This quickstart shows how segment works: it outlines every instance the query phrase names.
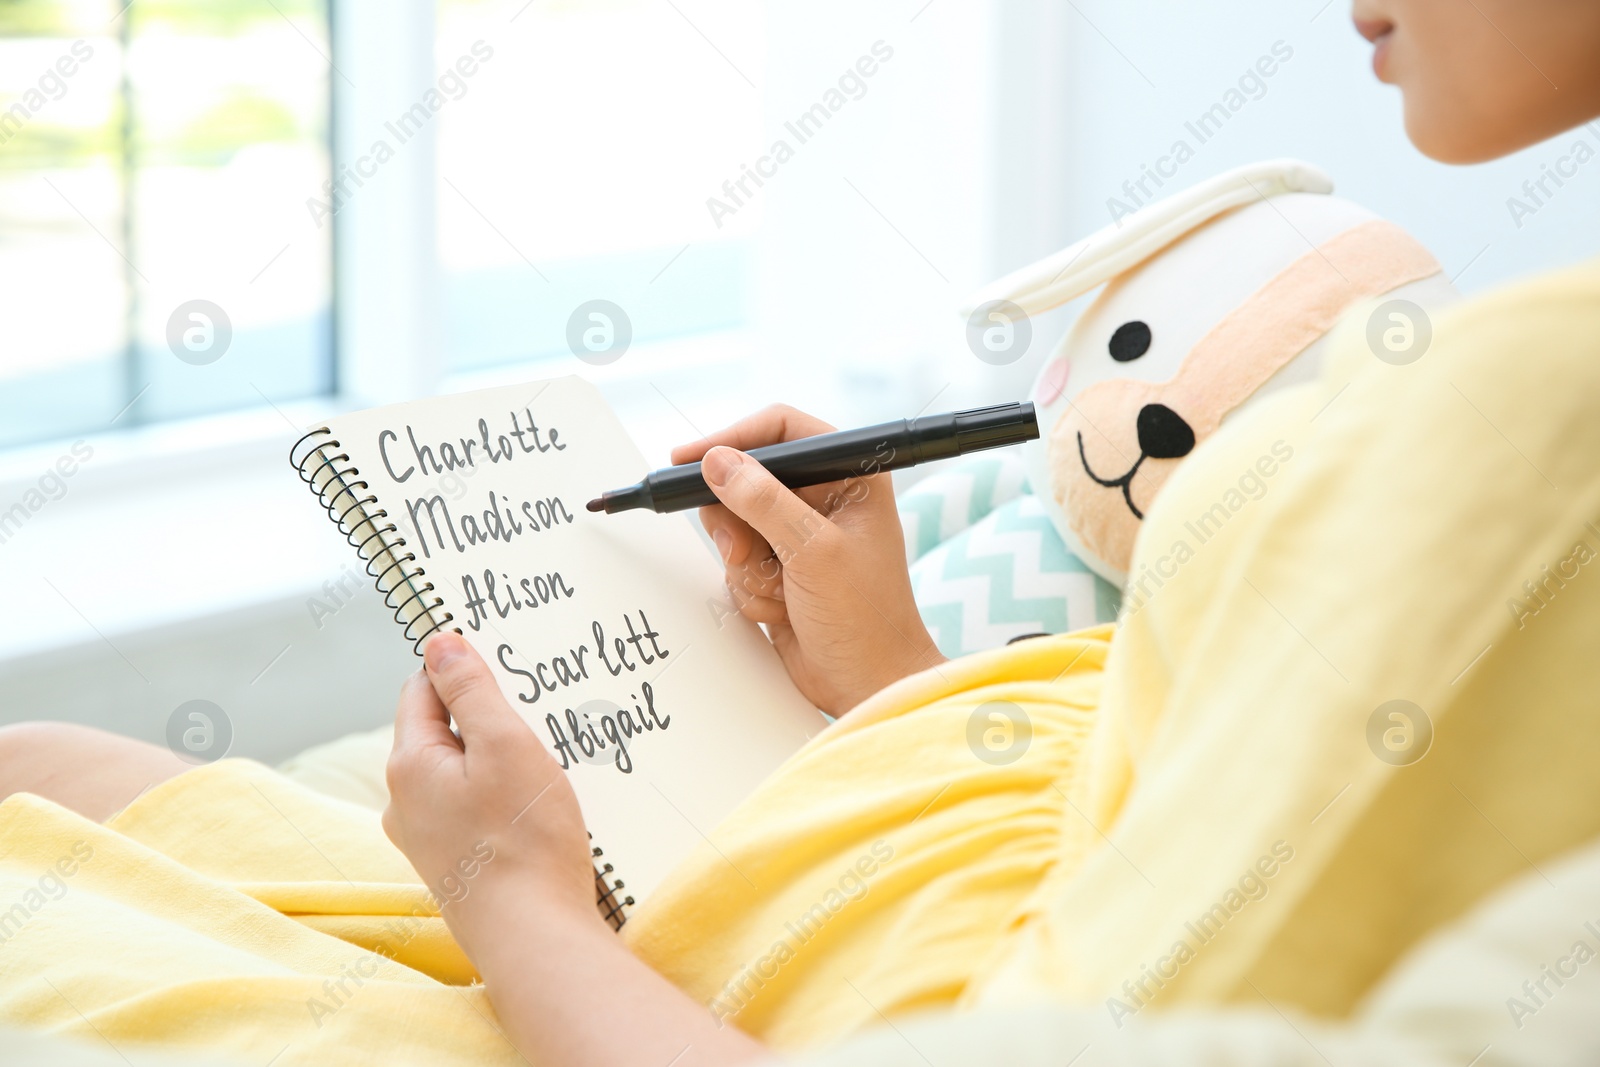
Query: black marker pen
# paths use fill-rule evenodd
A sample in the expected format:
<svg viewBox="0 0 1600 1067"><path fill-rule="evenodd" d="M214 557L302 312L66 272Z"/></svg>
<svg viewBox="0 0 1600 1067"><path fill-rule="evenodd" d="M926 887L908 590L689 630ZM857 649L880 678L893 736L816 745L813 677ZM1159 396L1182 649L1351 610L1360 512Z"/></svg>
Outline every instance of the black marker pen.
<svg viewBox="0 0 1600 1067"><path fill-rule="evenodd" d="M1033 404L1026 401L884 423L855 430L838 431L751 449L747 453L790 489L859 477L1036 439L1040 435ZM613 513L642 507L664 514L718 502L703 478L700 462L656 470L637 485L604 493L587 504L588 511Z"/></svg>

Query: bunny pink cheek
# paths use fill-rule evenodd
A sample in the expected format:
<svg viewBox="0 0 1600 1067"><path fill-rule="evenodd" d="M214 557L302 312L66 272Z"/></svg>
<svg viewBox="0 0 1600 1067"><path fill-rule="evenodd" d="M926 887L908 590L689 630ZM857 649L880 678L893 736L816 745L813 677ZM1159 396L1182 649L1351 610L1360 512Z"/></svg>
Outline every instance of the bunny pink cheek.
<svg viewBox="0 0 1600 1067"><path fill-rule="evenodd" d="M1039 401L1046 406L1055 403L1065 391L1070 371L1070 362L1066 359L1057 359L1049 365L1041 379L1039 387Z"/></svg>

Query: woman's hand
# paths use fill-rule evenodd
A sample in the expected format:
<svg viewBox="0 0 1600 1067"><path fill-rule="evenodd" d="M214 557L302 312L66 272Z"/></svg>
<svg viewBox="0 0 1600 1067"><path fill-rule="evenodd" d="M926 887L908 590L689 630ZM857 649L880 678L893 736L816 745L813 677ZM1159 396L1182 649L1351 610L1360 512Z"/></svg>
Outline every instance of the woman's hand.
<svg viewBox="0 0 1600 1067"><path fill-rule="evenodd" d="M392 801L383 816L384 829L438 896L452 933L482 976L500 1024L526 1062L566 1067L615 1067L670 1063L677 1067L729 1067L766 1057L765 1049L733 1026L725 1025L634 956L598 912L591 851L576 797L564 771L501 694L487 665L461 636L439 631L425 645L425 668L406 682L397 712L395 746L387 768Z"/></svg>
<svg viewBox="0 0 1600 1067"><path fill-rule="evenodd" d="M869 463L860 478L792 491L740 450L832 432L832 426L792 408L777 404L671 454L675 465L701 460L707 482L722 504L701 509L701 520L724 558L729 589L738 612L766 626L796 687L823 710L838 716L893 681L943 662L915 606L890 476Z"/></svg>
<svg viewBox="0 0 1600 1067"><path fill-rule="evenodd" d="M386 771L392 800L383 816L383 828L441 902L441 911L463 949L474 959L484 924L480 903L493 895L488 890L510 883L530 907L554 914L553 922L600 922L588 838L575 794L565 772L506 701L482 658L457 633L439 632L425 645L425 668L406 681L396 714L394 747ZM460 735L450 729L453 715Z"/></svg>

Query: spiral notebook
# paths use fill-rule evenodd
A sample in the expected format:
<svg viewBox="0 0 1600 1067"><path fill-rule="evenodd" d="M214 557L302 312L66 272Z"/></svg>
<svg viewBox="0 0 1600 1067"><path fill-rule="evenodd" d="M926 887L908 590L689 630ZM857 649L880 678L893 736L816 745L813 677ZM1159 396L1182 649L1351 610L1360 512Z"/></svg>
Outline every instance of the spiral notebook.
<svg viewBox="0 0 1600 1067"><path fill-rule="evenodd" d="M463 634L489 664L503 692L570 775L593 839L597 893L602 911L615 928L673 867L697 848L717 848L714 829L733 807L827 721L793 686L763 631L732 610L719 561L686 515L635 511L611 515L588 513L584 503L603 491L637 482L649 468L599 391L580 378L567 377L395 405L337 416L311 429L291 451L291 462L361 559L404 636L418 650L429 635L446 627Z"/></svg>

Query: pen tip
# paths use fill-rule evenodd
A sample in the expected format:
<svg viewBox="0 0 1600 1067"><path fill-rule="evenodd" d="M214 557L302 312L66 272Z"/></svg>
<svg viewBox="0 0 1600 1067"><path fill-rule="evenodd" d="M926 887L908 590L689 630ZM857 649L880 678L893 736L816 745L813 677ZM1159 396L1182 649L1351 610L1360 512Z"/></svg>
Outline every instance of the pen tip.
<svg viewBox="0 0 1600 1067"><path fill-rule="evenodd" d="M600 512L604 510L603 498L595 498L586 504L587 511L592 512Z"/></svg>

